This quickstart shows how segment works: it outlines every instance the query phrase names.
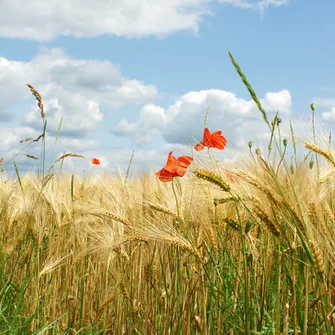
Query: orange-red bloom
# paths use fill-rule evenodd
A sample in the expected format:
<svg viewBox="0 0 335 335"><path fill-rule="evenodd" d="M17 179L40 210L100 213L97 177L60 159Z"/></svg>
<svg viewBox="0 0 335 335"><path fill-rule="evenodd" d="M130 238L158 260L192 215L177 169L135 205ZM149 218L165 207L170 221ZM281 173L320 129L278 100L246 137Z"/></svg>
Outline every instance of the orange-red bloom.
<svg viewBox="0 0 335 335"><path fill-rule="evenodd" d="M223 131L217 131L211 134L208 129L209 128L205 128L204 131L203 138L202 142L199 143L194 146L195 150L199 151L200 150L204 149L204 147L205 147L212 148L210 147L216 148L220 150L222 150L225 148L226 144L227 141L225 137L221 135Z"/></svg>
<svg viewBox="0 0 335 335"><path fill-rule="evenodd" d="M91 164L98 165L100 165L100 161L96 158L93 158Z"/></svg>
<svg viewBox="0 0 335 335"><path fill-rule="evenodd" d="M156 175L161 181L165 182L172 181L173 178L177 176L181 177L185 175L187 168L191 163L193 160L193 158L188 156L182 156L178 158L176 158L171 154L174 152L170 152L168 156L167 164L165 165L163 169L156 173Z"/></svg>

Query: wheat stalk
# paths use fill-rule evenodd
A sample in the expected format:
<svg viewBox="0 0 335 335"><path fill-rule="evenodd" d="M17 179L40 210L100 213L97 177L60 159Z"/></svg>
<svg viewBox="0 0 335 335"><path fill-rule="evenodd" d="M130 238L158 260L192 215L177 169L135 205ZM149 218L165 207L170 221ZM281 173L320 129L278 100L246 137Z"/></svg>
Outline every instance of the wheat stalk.
<svg viewBox="0 0 335 335"><path fill-rule="evenodd" d="M236 202L241 200L244 201L248 200L252 201L256 203L259 203L260 201L258 198L252 195L248 195L244 194L240 196L238 195L230 195L225 197L219 198L215 198L214 201L214 205L223 204L232 201Z"/></svg>
<svg viewBox="0 0 335 335"><path fill-rule="evenodd" d="M270 218L259 206L254 207L254 211L255 213L266 226L271 233L277 237L281 236L280 235L280 230L279 228Z"/></svg>
<svg viewBox="0 0 335 335"><path fill-rule="evenodd" d="M114 295L110 295L101 305L99 308L98 313L97 319L100 320L102 319L102 316L105 309L110 302L112 302L115 297Z"/></svg>
<svg viewBox="0 0 335 335"><path fill-rule="evenodd" d="M212 172L207 170L202 170L198 169L192 172L199 178L205 180L214 184L220 187L223 191L228 192L230 192L230 188L229 184L224 181L221 176L218 175Z"/></svg>
<svg viewBox="0 0 335 335"><path fill-rule="evenodd" d="M231 172L234 174L244 180L248 183L254 186L260 190L264 193L265 193L269 200L274 203L277 203L278 201L275 196L271 193L269 189L260 183L259 181L248 174L242 171L237 171L239 172Z"/></svg>
<svg viewBox="0 0 335 335"><path fill-rule="evenodd" d="M131 225L124 219L111 212L105 210L101 210L100 208L100 210L90 211L86 214L88 214L99 217L106 217L116 221L122 223L127 226Z"/></svg>
<svg viewBox="0 0 335 335"><path fill-rule="evenodd" d="M222 217L221 220L226 223L233 229L237 231L240 231L240 224L235 220L229 217Z"/></svg>
<svg viewBox="0 0 335 335"><path fill-rule="evenodd" d="M304 143L304 146L308 149L316 153L317 153L325 158L335 166L335 156L330 152L323 149L315 144L311 143Z"/></svg>
<svg viewBox="0 0 335 335"><path fill-rule="evenodd" d="M73 153L70 152L70 153L63 154L62 156L57 159L54 163L58 162L67 157L73 157L86 158L82 155Z"/></svg>
<svg viewBox="0 0 335 335"><path fill-rule="evenodd" d="M168 207L162 206L158 204L148 203L150 202L146 202L143 204L155 210L169 215L176 218L179 218L177 213L172 212Z"/></svg>
<svg viewBox="0 0 335 335"><path fill-rule="evenodd" d="M322 253L319 247L318 246L316 241L309 240L310 245L314 260L315 260L315 264L318 271L321 274L325 273L325 265Z"/></svg>

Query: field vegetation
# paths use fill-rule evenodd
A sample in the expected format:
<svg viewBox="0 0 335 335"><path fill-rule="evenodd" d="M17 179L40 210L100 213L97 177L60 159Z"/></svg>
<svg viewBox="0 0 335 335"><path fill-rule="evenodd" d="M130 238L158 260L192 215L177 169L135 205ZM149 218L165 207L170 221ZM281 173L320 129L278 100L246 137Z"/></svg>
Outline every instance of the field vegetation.
<svg viewBox="0 0 335 335"><path fill-rule="evenodd" d="M8 178L4 169L0 175L0 334L230 334L284 334L335 334L334 252L335 248L335 192L334 188L335 154L329 139L316 135L314 124L315 105L311 105L313 131L309 140L296 138L293 127L288 135L281 132L281 120L277 114L270 121L249 83L231 54L232 62L251 95L271 133L267 149L262 151L251 142L244 160L236 162L217 162L214 158L216 150L223 150L226 144L217 130L213 128L196 147L201 153L192 152L189 156L175 157L171 154L164 168L157 173L129 177L130 164L126 175L94 175L89 178L61 171L65 159L85 159L81 154L66 153L57 159L47 172L45 165L45 140L47 129L47 117L40 94L33 86L28 85L37 100L44 129L38 139L23 139L25 151L31 145L41 144L41 157L35 157L28 154L27 158L40 160L39 173L21 175L14 158L4 157L1 168L14 163L16 174L14 179ZM204 128L210 114L207 110ZM296 153L303 150L303 158ZM95 157L92 164L99 164Z"/></svg>

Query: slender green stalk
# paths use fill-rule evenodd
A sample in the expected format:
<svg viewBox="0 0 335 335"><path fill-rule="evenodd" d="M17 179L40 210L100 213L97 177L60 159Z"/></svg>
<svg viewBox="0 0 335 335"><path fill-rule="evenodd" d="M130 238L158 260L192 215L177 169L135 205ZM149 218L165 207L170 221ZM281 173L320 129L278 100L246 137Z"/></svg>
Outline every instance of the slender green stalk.
<svg viewBox="0 0 335 335"><path fill-rule="evenodd" d="M206 111L204 123L204 128L206 128L208 116L210 109L210 105L208 105L208 107Z"/></svg>
<svg viewBox="0 0 335 335"><path fill-rule="evenodd" d="M270 139L268 147L268 154L267 161L269 161L271 152L272 150L272 140L273 142L275 128L277 124L277 119L278 111L275 116L273 121L271 123L271 130Z"/></svg>
<svg viewBox="0 0 335 335"><path fill-rule="evenodd" d="M281 153L281 157L277 167L276 175L278 176L280 166L285 156L286 152L287 145L287 141L285 138L283 142L284 144L284 150L282 154Z"/></svg>
<svg viewBox="0 0 335 335"><path fill-rule="evenodd" d="M312 111L312 130L313 140L314 144L316 144L316 140L315 125L315 105L313 104L311 104L310 107ZM314 156L315 155L317 171L318 178L320 175L320 171L318 159L318 156L315 152Z"/></svg>
<svg viewBox="0 0 335 335"><path fill-rule="evenodd" d="M54 159L54 153L55 147L57 143L59 136L63 120L63 117L62 117L60 122L58 128L56 135L55 141L52 152L50 164L50 168L48 172L49 173L52 167L52 163Z"/></svg>
<svg viewBox="0 0 335 335"><path fill-rule="evenodd" d="M177 195L175 190L174 181L174 177L172 180L172 188L176 203L177 213L179 219L180 219L180 215L179 206Z"/></svg>
<svg viewBox="0 0 335 335"><path fill-rule="evenodd" d="M132 153L129 163L126 174L125 182L125 186L126 186L130 170L130 169L132 162L134 154L134 150L133 149Z"/></svg>
<svg viewBox="0 0 335 335"><path fill-rule="evenodd" d="M305 265L305 301L304 316L304 320L303 335L307 335L308 333L308 316L309 298L309 266L307 265Z"/></svg>
<svg viewBox="0 0 335 335"><path fill-rule="evenodd" d="M244 316L245 326L244 328L245 334L250 335L250 284L249 279L250 275L247 262L248 262L247 257L248 257L246 244L245 242L245 238L243 229L240 229L240 233L242 248L243 261L244 283L244 293L245 311ZM236 212L238 219L239 223L242 224L238 208L236 201L235 204Z"/></svg>
<svg viewBox="0 0 335 335"><path fill-rule="evenodd" d="M74 201L74 174L73 172L71 179L71 200L73 204Z"/></svg>
<svg viewBox="0 0 335 335"><path fill-rule="evenodd" d="M280 335L280 321L281 301L281 278L282 260L281 243L280 241L277 245L278 251L277 249L278 256L277 285L277 293L276 304L277 302L276 311L275 332L276 335Z"/></svg>
<svg viewBox="0 0 335 335"><path fill-rule="evenodd" d="M18 181L23 195L24 191L23 193L23 187L19 172L16 162L14 160L14 165L17 177L18 177Z"/></svg>
<svg viewBox="0 0 335 335"><path fill-rule="evenodd" d="M42 173L40 175L41 178L44 178L45 160L45 148L46 138L45 133L46 135L47 120L45 120L43 119L44 124L42 136L41 156L42 160L41 158L42 169L41 167Z"/></svg>
<svg viewBox="0 0 335 335"><path fill-rule="evenodd" d="M292 123L293 122L289 121L290 127L290 129L292 141L294 152L295 167L297 167L297 156L296 143L295 139L294 132L293 128Z"/></svg>
<svg viewBox="0 0 335 335"><path fill-rule="evenodd" d="M235 68L240 76L242 80L246 86L252 98L255 102L263 116L263 118L264 120L271 130L271 126L266 114L265 110L263 108L252 87L248 81L246 77L240 68L238 64L235 60L231 53L229 51L229 55L232 62Z"/></svg>

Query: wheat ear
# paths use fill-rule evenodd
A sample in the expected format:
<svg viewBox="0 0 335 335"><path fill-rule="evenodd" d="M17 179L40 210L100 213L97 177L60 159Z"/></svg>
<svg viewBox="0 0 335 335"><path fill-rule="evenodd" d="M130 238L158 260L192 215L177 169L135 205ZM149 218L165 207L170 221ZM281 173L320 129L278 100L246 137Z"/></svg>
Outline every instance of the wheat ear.
<svg viewBox="0 0 335 335"><path fill-rule="evenodd" d="M212 172L207 170L202 170L198 169L192 172L199 178L205 180L214 184L220 187L223 191L228 192L230 192L230 188L229 184L224 181L221 176L218 175Z"/></svg>

